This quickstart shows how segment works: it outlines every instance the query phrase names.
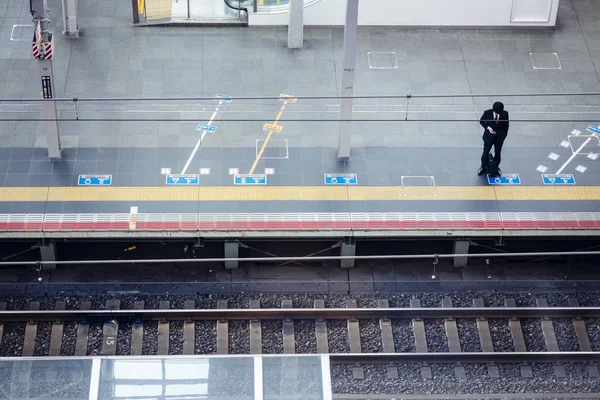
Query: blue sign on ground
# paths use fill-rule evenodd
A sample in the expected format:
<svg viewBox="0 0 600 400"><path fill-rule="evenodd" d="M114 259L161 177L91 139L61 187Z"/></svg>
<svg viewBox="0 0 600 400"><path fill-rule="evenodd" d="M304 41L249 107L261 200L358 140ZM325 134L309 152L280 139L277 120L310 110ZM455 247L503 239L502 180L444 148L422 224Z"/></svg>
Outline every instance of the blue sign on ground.
<svg viewBox="0 0 600 400"><path fill-rule="evenodd" d="M232 101L232 97L227 95L217 93L215 96L217 98L230 102Z"/></svg>
<svg viewBox="0 0 600 400"><path fill-rule="evenodd" d="M595 126L591 125L589 126L588 126L586 130L589 132L597 134L600 134L600 127Z"/></svg>
<svg viewBox="0 0 600 400"><path fill-rule="evenodd" d="M213 132L217 130L217 127L213 125L201 124L200 123L197 127L197 131L206 131Z"/></svg>
<svg viewBox="0 0 600 400"><path fill-rule="evenodd" d="M166 185L199 185L199 176L196 174L190 174L182 175L170 174L166 176Z"/></svg>
<svg viewBox="0 0 600 400"><path fill-rule="evenodd" d="M544 185L575 185L575 180L574 175L570 174L563 174L557 175L547 174L543 174L542 176Z"/></svg>
<svg viewBox="0 0 600 400"><path fill-rule="evenodd" d="M357 185L357 174L325 174L325 184L330 185Z"/></svg>
<svg viewBox="0 0 600 400"><path fill-rule="evenodd" d="M267 178L266 174L256 174L252 175L248 174L234 174L234 185L267 185Z"/></svg>
<svg viewBox="0 0 600 400"><path fill-rule="evenodd" d="M111 185L112 181L112 175L79 175L78 181L78 185L91 185L89 186Z"/></svg>
<svg viewBox="0 0 600 400"><path fill-rule="evenodd" d="M494 178L494 177L487 176L488 178L488 183L492 185L498 184L503 185L510 185L521 184L520 178L518 174L504 174L506 175L499 176Z"/></svg>

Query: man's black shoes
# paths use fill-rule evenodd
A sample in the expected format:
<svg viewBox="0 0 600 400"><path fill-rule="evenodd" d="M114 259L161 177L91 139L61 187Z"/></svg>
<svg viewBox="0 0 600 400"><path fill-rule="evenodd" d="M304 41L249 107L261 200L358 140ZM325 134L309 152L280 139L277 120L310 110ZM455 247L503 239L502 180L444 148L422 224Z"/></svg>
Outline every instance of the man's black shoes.
<svg viewBox="0 0 600 400"><path fill-rule="evenodd" d="M479 175L477 176L480 176L484 174L485 173L485 169L482 167L480 167L477 174Z"/></svg>

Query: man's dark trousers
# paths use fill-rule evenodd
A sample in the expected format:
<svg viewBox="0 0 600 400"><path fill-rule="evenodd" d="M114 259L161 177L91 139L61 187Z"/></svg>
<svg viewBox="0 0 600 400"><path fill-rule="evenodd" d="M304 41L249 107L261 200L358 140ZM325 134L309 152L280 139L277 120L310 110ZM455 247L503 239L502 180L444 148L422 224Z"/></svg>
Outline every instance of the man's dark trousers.
<svg viewBox="0 0 600 400"><path fill-rule="evenodd" d="M493 108L485 111L481 117L480 122L481 126L484 128L483 137L484 147L481 159L481 166L484 171L487 167L488 160L488 156L493 146L495 155L494 158L497 164L500 165L501 159L501 152L504 141L508 135L509 125L509 116L508 112L504 110L498 115L498 119L494 118ZM493 134L486 128L491 128L497 133Z"/></svg>

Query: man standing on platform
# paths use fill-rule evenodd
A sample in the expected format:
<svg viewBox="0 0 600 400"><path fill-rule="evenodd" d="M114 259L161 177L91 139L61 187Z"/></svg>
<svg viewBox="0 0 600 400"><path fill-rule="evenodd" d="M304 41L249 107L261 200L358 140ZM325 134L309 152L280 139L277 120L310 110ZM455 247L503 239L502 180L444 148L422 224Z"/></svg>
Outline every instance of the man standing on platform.
<svg viewBox="0 0 600 400"><path fill-rule="evenodd" d="M509 126L509 116L508 112L504 110L504 105L500 102L494 102L492 109L486 110L480 118L480 125L484 128L483 137L484 147L481 159L481 166L478 171L478 175L481 175L487 171L488 155L490 152L493 145L494 147L494 160L497 166L499 166L501 159L501 152L504 141L507 137ZM497 170L501 173L499 169Z"/></svg>

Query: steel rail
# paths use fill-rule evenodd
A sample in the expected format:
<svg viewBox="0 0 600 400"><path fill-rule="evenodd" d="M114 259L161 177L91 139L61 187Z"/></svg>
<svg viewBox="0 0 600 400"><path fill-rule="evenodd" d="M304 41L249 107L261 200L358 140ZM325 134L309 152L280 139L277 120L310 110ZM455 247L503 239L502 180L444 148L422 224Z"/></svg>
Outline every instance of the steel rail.
<svg viewBox="0 0 600 400"><path fill-rule="evenodd" d="M392 363L430 363L434 364L447 363L476 363L480 364L493 363L522 363L526 362L533 363L559 363L600 361L600 352L592 352L573 351L569 352L486 352L454 353L344 353L329 354L331 364L381 363L387 364Z"/></svg>
<svg viewBox="0 0 600 400"><path fill-rule="evenodd" d="M186 309L102 310L46 310L0 311L0 321L41 321L103 319L168 320L218 320L222 319L237 320L262 320L285 319L301 320L318 319L380 319L389 318L393 319L434 318L513 318L562 318L600 318L600 307L525 307L443 308L426 308L305 308L283 309Z"/></svg>
<svg viewBox="0 0 600 400"><path fill-rule="evenodd" d="M600 251L561 251L557 252L533 252L511 253L479 253L462 254L458 253L442 254L414 254L369 255L347 256L325 256L271 257L229 258L230 257L218 258L195 258L173 259L163 259L95 260L37 261L0 261L0 266L34 266L51 264L72 265L125 264L145 264L168 263L203 263L233 261L244 262L253 262L316 261L351 260L374 260L423 259L438 259L459 257L472 258L492 258L515 257L543 257L566 256L596 256L600 255Z"/></svg>

